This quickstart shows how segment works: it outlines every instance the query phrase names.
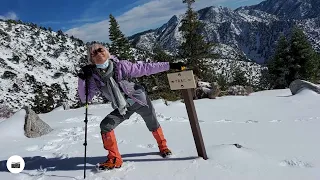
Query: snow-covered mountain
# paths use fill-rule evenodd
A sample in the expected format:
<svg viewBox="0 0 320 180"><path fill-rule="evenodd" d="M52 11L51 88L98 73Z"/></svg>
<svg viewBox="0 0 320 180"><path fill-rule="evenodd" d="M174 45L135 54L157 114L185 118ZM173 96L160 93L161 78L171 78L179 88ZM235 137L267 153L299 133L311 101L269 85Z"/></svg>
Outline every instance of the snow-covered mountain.
<svg viewBox="0 0 320 180"><path fill-rule="evenodd" d="M256 5L245 7L245 9L253 10L258 10L266 12L270 14L276 15L282 18L287 19L306 19L315 18L320 16L320 1L318 0L268 0L260 3Z"/></svg>
<svg viewBox="0 0 320 180"><path fill-rule="evenodd" d="M215 50L224 58L239 60L249 60L262 63L269 59L273 53L279 37L282 33L288 36L292 27L296 25L304 30L313 46L316 50L320 51L320 22L318 1L303 1L297 0L281 1L267 0L255 6L246 7L242 7L235 10L223 7L217 7L211 6L197 11L199 19L206 25L201 32L207 41L218 43L219 47ZM181 34L178 30L181 25L181 20L184 14L173 16L166 24L154 30L151 30L137 34L130 37L131 42L137 47L142 49L151 50L154 45L158 45L175 54L177 48L181 42ZM286 2L283 7L291 7L300 9L296 12L301 16L291 14L287 19L277 15L286 13L280 9L279 11L274 10L282 2ZM298 19L293 19L297 16ZM298 17L305 17L303 19Z"/></svg>

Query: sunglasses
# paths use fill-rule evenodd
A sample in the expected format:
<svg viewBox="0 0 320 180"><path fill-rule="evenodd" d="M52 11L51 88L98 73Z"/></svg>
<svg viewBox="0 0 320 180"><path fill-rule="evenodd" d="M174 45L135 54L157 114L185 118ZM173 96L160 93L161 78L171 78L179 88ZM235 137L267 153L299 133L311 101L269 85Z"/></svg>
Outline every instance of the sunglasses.
<svg viewBox="0 0 320 180"><path fill-rule="evenodd" d="M95 50L93 50L93 53L92 51L91 56L95 56L100 52L104 52L104 49L103 48L99 48Z"/></svg>

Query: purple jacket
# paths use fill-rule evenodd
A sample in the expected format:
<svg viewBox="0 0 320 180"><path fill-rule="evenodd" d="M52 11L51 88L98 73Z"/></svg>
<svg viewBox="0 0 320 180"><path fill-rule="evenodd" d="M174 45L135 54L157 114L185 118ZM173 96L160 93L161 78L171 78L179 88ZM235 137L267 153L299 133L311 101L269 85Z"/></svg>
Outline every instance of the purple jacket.
<svg viewBox="0 0 320 180"><path fill-rule="evenodd" d="M123 92L129 96L132 100L142 105L147 105L147 104L144 92L140 89L138 89L136 84L125 79L135 77L141 77L145 75L147 76L161 72L167 71L170 69L169 62L144 63L132 63L127 60L119 60L115 58L112 58L115 63L116 67L116 72L117 72L115 80L119 83L120 88L122 88ZM101 80L98 75L94 74L89 80L88 98L88 102L90 102L96 93L100 91L93 79L97 80L101 86L105 85ZM78 81L78 94L82 103L85 103L86 99L85 94L85 81L79 78Z"/></svg>

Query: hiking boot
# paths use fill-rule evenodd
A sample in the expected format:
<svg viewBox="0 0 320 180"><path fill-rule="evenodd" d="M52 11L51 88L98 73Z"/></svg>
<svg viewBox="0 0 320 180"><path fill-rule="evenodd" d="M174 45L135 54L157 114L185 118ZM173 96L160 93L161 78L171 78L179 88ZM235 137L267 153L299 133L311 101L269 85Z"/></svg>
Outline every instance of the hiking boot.
<svg viewBox="0 0 320 180"><path fill-rule="evenodd" d="M121 167L122 163L123 163L121 155L119 152L116 139L114 132L114 130L112 130L112 131L104 133L101 133L103 144L105 149L109 152L107 156L107 161L103 163L100 164L100 166L104 167L107 169L111 169Z"/></svg>
<svg viewBox="0 0 320 180"><path fill-rule="evenodd" d="M172 153L170 149L165 149L161 151L160 150L160 155L165 158L166 157L172 155Z"/></svg>
<svg viewBox="0 0 320 180"><path fill-rule="evenodd" d="M160 153L160 155L163 157L167 157L165 156L170 155L173 153L168 149L167 145L167 142L165 138L164 139L164 135L161 127L160 127L151 133L153 134L153 135L157 142Z"/></svg>
<svg viewBox="0 0 320 180"><path fill-rule="evenodd" d="M102 163L99 163L98 165L98 169L101 170L110 170L115 168L119 168L121 167L123 162L122 161L121 159L113 158L114 159L109 159L106 161Z"/></svg>

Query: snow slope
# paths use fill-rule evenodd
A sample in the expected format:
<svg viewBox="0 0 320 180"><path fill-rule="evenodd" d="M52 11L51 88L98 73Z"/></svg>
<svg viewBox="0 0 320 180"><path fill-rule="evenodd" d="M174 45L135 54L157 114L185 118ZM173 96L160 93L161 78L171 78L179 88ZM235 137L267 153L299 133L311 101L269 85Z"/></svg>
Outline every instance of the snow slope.
<svg viewBox="0 0 320 180"><path fill-rule="evenodd" d="M157 155L157 145L151 134L147 129L141 117L135 114L128 120L119 125L116 131L119 147L125 162L122 169L115 170L96 174L90 171L97 162L104 161L107 153L103 148L99 131L100 120L112 110L108 104L89 106L88 139L87 158L88 166L86 179L97 180L107 179L118 180L168 179L173 180L181 179L188 180L195 179L204 180L208 179L231 180L259 180L282 179L299 180L303 179L314 180L320 179L320 146L318 142L320 121L319 101L320 96L308 90L304 90L292 97L289 89L257 92L247 96L230 96L220 97L214 100L204 99L195 101L195 104L209 160L198 159L185 107L180 101L172 102L167 107L161 100L153 101L160 122L163 127L169 146L175 154L171 159L163 159ZM9 180L83 179L84 133L84 108L75 109L64 111L60 109L39 116L55 130L48 135L34 139L24 138L22 123L25 111L20 111L12 117L0 123L0 179ZM11 156L16 154L22 156L26 162L26 169L19 174L10 174L6 168L6 160ZM241 144L243 148L235 148L234 143Z"/></svg>

